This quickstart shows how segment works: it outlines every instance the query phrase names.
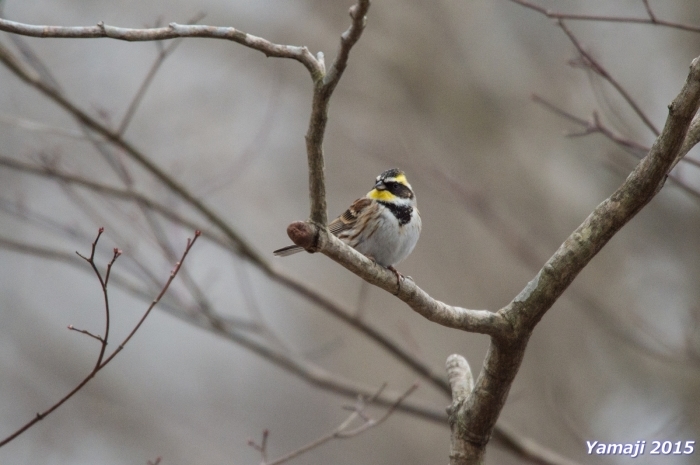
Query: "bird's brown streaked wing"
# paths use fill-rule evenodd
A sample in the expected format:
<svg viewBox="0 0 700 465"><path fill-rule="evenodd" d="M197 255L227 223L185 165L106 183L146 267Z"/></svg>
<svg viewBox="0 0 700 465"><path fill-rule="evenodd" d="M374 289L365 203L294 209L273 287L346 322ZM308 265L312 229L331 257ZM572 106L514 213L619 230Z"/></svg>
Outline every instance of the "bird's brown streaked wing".
<svg viewBox="0 0 700 465"><path fill-rule="evenodd" d="M336 236L340 233L353 227L362 210L371 205L373 199L361 198L354 202L344 213L330 223L328 227L330 232Z"/></svg>

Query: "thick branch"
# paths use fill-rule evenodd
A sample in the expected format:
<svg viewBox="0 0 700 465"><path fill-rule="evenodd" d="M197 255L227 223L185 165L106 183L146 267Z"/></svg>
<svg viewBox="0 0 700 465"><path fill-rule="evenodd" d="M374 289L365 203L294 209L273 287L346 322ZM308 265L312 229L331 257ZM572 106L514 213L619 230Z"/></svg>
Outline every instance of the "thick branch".
<svg viewBox="0 0 700 465"><path fill-rule="evenodd" d="M669 107L669 115L664 128L648 155L643 159L613 195L600 204L560 247L535 277L508 306L497 313L511 323L514 331L509 338L493 337L484 364L473 391L466 401L464 415L460 420L464 424L463 437L470 445L469 457L481 457L522 360L527 342L535 326L581 271L604 245L653 198L663 185L666 176L681 149L691 122L700 105L700 57L693 60L688 78L681 92ZM479 463L475 461L462 463Z"/></svg>
<svg viewBox="0 0 700 465"><path fill-rule="evenodd" d="M448 416L448 420L451 430L450 465L458 465L464 463L468 463L472 459L468 456L470 449L468 443L466 442L462 431L464 425L459 420L465 416L463 410L465 401L473 389L474 385L473 376L469 365L467 361L463 356L456 354L452 354L447 358L446 365L447 375L450 382L452 394L452 404L447 408Z"/></svg>
<svg viewBox="0 0 700 465"><path fill-rule="evenodd" d="M700 57L693 60L688 78L681 92L669 107L669 115L662 133L656 140L647 156L643 158L621 186L607 199L601 203L569 237L516 299L500 312L513 323L517 331L520 324L532 329L554 302L595 255L610 239L619 230L659 192L684 143L691 121L697 112L700 99Z"/></svg>
<svg viewBox="0 0 700 465"><path fill-rule="evenodd" d="M295 222L288 229L289 238L296 244L311 250L320 251L369 283L395 294L415 311L427 319L447 327L502 337L506 337L511 331L509 323L499 314L484 310L472 310L451 306L434 299L419 287L409 278L402 280L400 286L397 286L397 277L393 272L377 264L345 244L326 230L306 222Z"/></svg>
<svg viewBox="0 0 700 465"><path fill-rule="evenodd" d="M578 463L559 454L543 447L531 439L521 436L517 433L509 426L500 421L499 422L493 433L492 439L507 447L511 450L516 452L518 456L533 463L545 465L579 465Z"/></svg>
<svg viewBox="0 0 700 465"><path fill-rule="evenodd" d="M327 217L323 146L323 142L328 116L328 109L330 98L340 79L346 67L350 51L361 35L366 22L366 15L370 5L370 0L359 0L356 4L351 7L349 13L352 20L351 25L347 31L341 35L341 40L337 56L326 75L314 80L315 84L309 125L306 137L307 156L309 171L310 220L317 225L327 225ZM322 63L322 54L318 60Z"/></svg>

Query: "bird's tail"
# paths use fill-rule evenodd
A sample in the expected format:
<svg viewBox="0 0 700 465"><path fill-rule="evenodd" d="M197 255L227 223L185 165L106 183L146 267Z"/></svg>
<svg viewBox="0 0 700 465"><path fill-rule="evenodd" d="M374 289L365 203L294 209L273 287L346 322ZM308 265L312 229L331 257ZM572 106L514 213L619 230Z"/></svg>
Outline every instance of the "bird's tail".
<svg viewBox="0 0 700 465"><path fill-rule="evenodd" d="M284 257L287 256L300 252L304 250L302 247L296 245L292 245L290 246L284 247L274 251L273 254L276 256Z"/></svg>

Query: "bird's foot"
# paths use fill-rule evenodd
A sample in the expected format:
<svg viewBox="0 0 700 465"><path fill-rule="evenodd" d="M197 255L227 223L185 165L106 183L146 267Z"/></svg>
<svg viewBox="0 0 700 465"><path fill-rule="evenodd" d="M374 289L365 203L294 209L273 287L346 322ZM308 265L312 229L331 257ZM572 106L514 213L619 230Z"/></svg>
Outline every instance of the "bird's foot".
<svg viewBox="0 0 700 465"><path fill-rule="evenodd" d="M397 279L397 291L393 294L397 297L401 289L401 284L405 279L409 279L413 282L413 278L410 276L405 276L398 271L393 265L390 265L385 268L391 271L396 275ZM373 263L378 264L374 257L370 255L365 256L370 259Z"/></svg>
<svg viewBox="0 0 700 465"><path fill-rule="evenodd" d="M396 293L393 293L396 297L399 293L401 289L401 284L406 278L406 277L397 270L391 265L386 268L391 271L396 275L397 279L397 288ZM412 279L409 275L407 278L409 279L413 280Z"/></svg>

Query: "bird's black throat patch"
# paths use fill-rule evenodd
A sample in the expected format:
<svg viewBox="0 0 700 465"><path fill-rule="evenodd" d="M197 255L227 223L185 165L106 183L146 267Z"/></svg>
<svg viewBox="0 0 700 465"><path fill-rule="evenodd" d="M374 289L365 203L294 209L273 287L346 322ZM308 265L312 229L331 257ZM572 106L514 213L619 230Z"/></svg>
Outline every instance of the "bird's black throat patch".
<svg viewBox="0 0 700 465"><path fill-rule="evenodd" d="M409 205L399 205L383 201L379 201L379 203L389 209L394 215L397 219L400 226L404 226L411 221L412 215L413 207Z"/></svg>

